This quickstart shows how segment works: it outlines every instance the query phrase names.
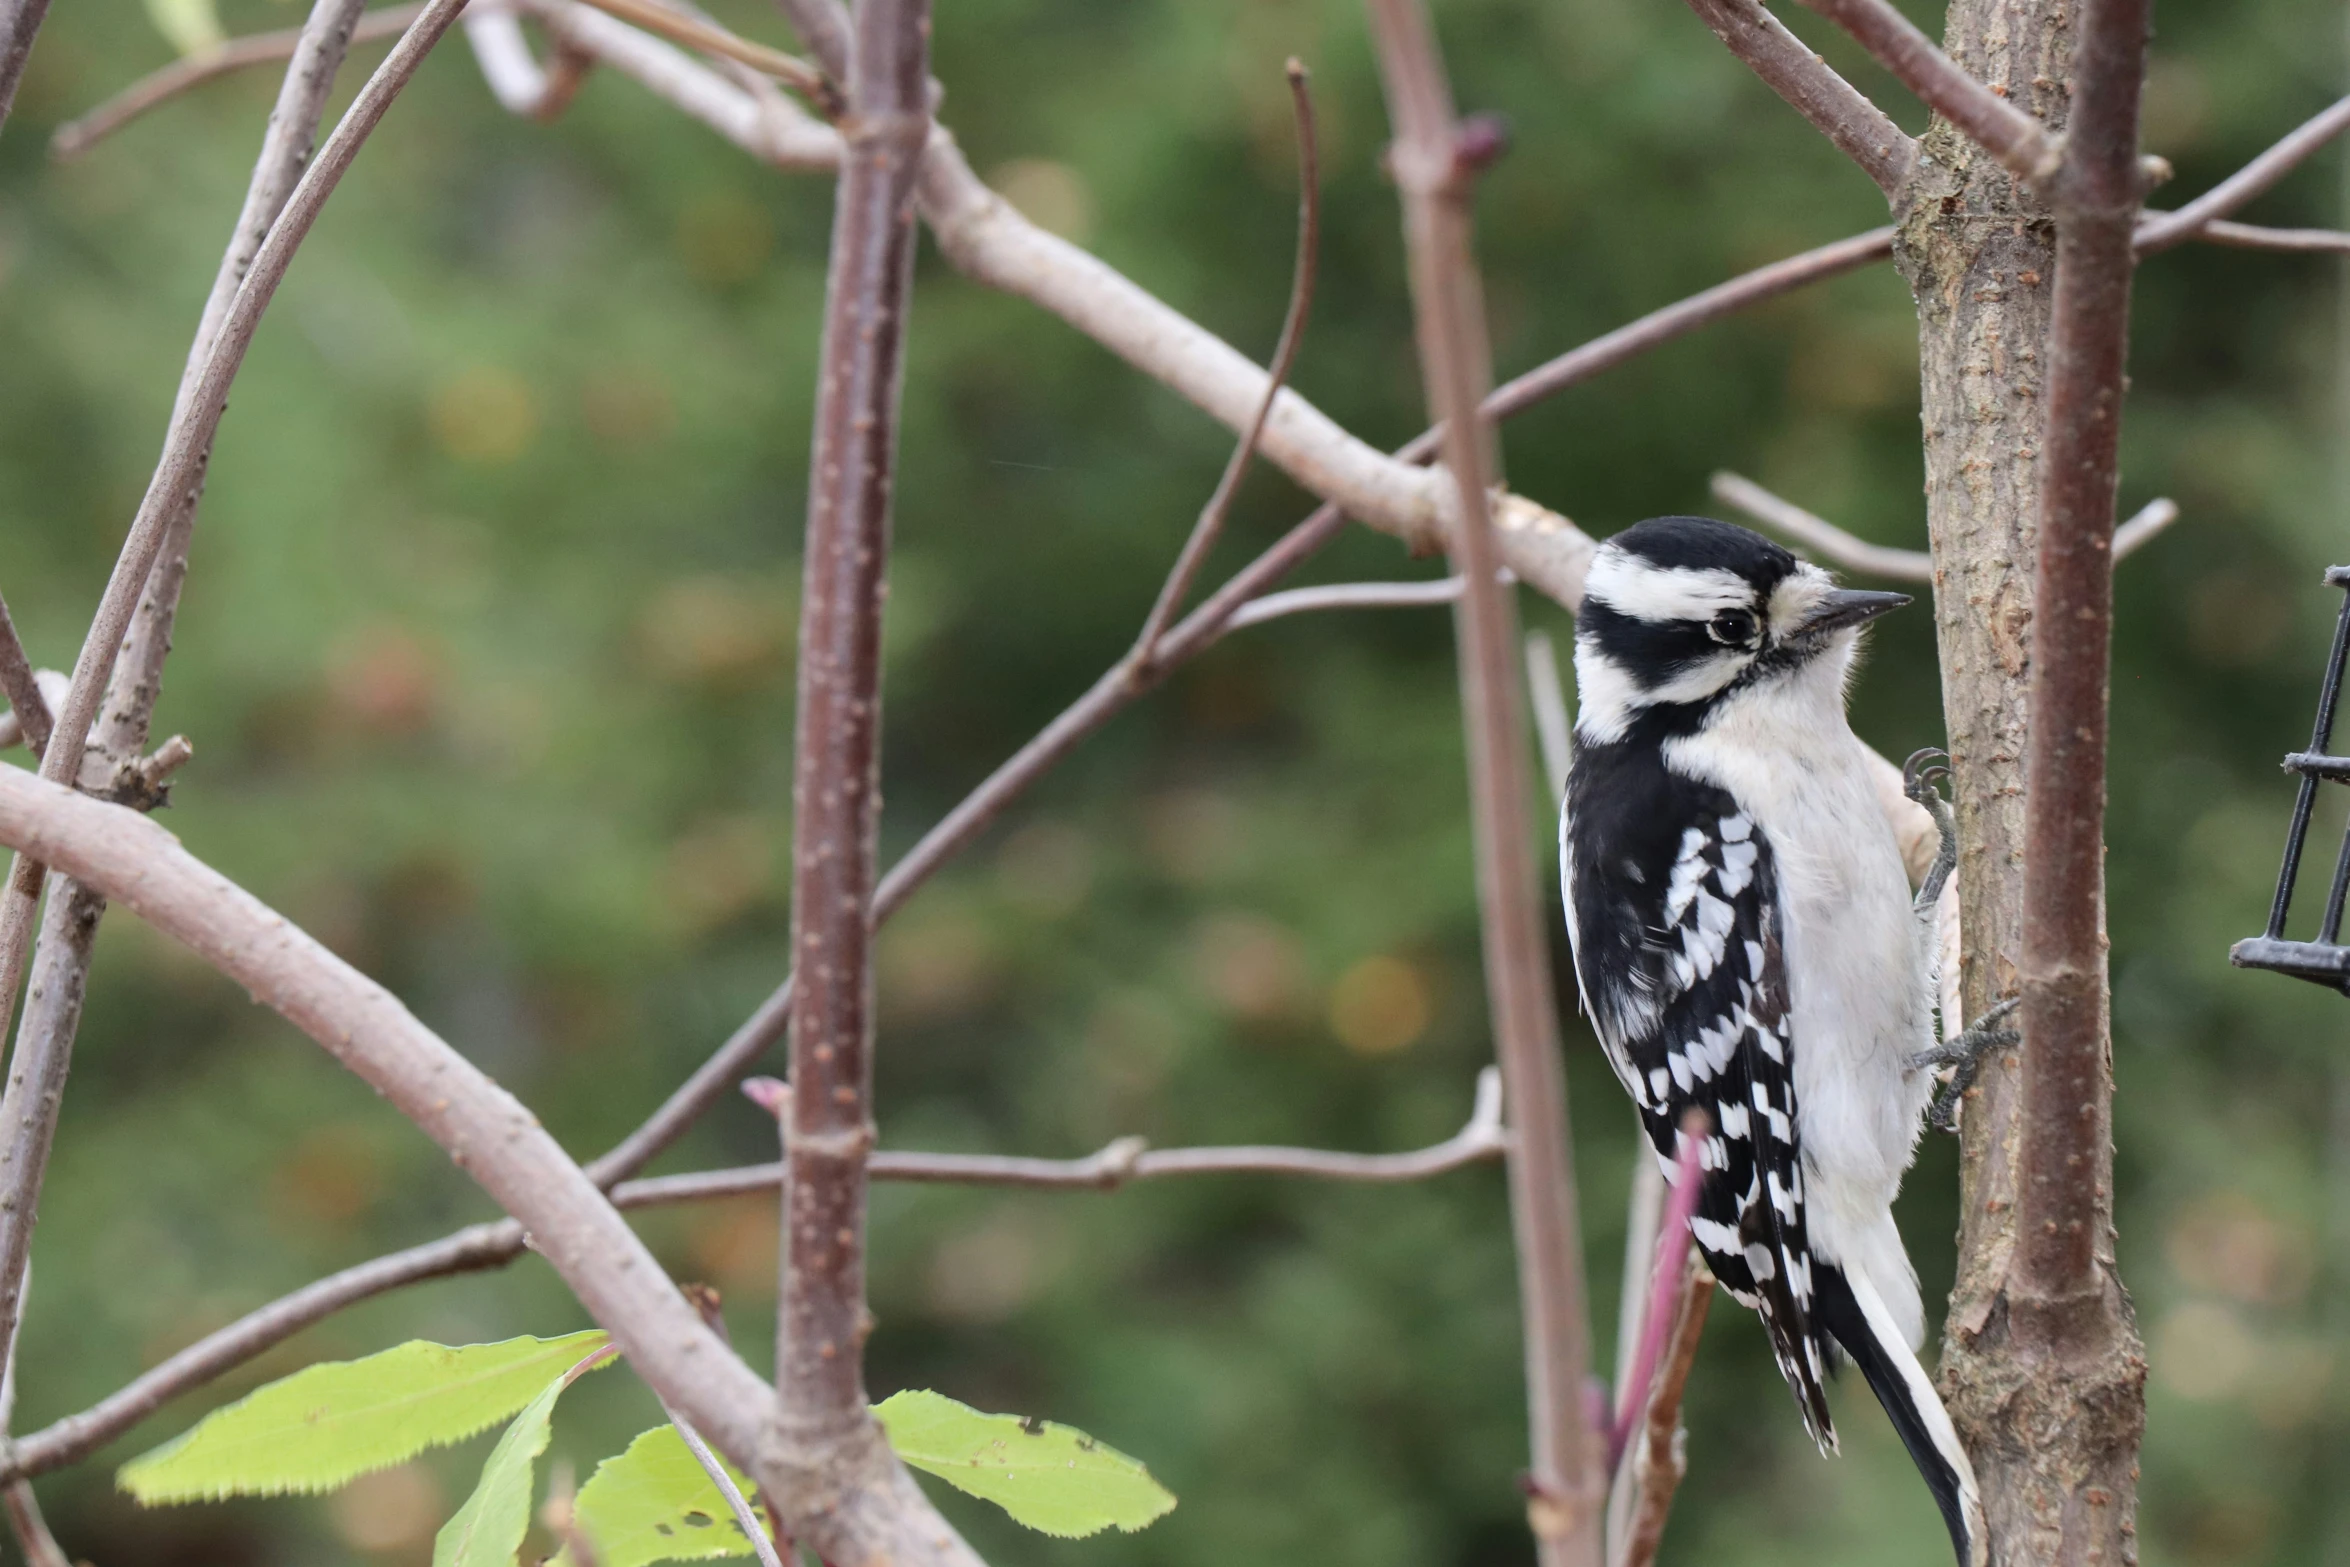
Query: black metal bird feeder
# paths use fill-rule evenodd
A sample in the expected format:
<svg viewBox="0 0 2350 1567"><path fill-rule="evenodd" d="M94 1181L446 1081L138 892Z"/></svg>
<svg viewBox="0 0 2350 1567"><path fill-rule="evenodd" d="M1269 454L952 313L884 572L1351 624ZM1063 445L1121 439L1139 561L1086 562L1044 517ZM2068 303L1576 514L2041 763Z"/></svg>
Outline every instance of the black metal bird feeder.
<svg viewBox="0 0 2350 1567"><path fill-rule="evenodd" d="M2299 977L2350 994L2350 948L2340 941L2346 895L2350 895L2350 827L2346 829L2316 941L2287 940L2284 931L2320 782L2350 783L2350 756L2328 754L2350 643L2350 597L2346 595L2325 673L2310 750L2285 756L2282 767L2301 779L2266 934L2237 942L2231 951L2231 962L2238 967L2266 969ZM2350 591L2350 567L2336 566L2324 573L2327 584Z"/></svg>

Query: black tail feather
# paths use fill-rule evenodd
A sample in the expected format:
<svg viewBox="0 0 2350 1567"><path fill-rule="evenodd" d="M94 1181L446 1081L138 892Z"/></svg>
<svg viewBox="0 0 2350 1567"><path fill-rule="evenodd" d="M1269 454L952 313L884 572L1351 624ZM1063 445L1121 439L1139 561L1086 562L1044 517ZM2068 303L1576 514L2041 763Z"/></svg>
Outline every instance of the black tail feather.
<svg viewBox="0 0 2350 1567"><path fill-rule="evenodd" d="M1839 1343L1870 1385L1937 1503L1950 1534L1959 1567L1980 1567L1987 1559L1987 1545L1980 1537L1982 1522L1971 1466L1957 1444L1946 1414L1906 1344L1888 1334L1881 1303L1874 1314L1865 1308L1855 1283L1839 1265L1816 1264L1813 1316Z"/></svg>

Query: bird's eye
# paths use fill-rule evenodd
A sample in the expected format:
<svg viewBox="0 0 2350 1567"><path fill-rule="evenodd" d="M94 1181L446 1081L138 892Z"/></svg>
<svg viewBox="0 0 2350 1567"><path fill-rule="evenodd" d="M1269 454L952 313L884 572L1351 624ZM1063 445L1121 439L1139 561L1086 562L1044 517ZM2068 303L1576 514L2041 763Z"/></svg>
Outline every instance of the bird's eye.
<svg viewBox="0 0 2350 1567"><path fill-rule="evenodd" d="M1722 611L1713 617L1708 626L1709 635L1717 642L1731 646L1750 646L1755 639L1756 620L1752 612L1736 609Z"/></svg>

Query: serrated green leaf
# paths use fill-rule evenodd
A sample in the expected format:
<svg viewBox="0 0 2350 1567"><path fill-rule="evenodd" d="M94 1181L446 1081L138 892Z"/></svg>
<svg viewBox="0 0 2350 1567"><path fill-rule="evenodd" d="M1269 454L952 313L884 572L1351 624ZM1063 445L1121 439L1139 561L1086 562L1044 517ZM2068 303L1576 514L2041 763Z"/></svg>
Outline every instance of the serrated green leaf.
<svg viewBox="0 0 2350 1567"><path fill-rule="evenodd" d="M601 1463L580 1490L574 1502L573 1523L592 1549L599 1567L639 1567L665 1560L693 1560L752 1555L753 1549L722 1494L682 1441L674 1426L665 1424L640 1434L622 1453ZM753 1482L729 1465L726 1470L747 1497L754 1488ZM567 1551L556 1567L569 1567L571 1559Z"/></svg>
<svg viewBox="0 0 2350 1567"><path fill-rule="evenodd" d="M900 1459L997 1505L1025 1526L1060 1537L1084 1537L1111 1526L1132 1532L1146 1527L1176 1506L1176 1498L1153 1479L1141 1463L1072 1428L1038 1420L979 1412L929 1390L909 1390L893 1396L873 1408Z"/></svg>
<svg viewBox="0 0 2350 1567"><path fill-rule="evenodd" d="M536 1461L550 1443L553 1406L573 1378L563 1375L547 1385L509 1425L485 1463L473 1493L435 1536L433 1567L515 1567L528 1529L535 1489Z"/></svg>
<svg viewBox="0 0 2350 1567"><path fill-rule="evenodd" d="M226 35L217 16L213 0L144 0L150 19L162 35L184 56L207 54L224 45Z"/></svg>
<svg viewBox="0 0 2350 1567"><path fill-rule="evenodd" d="M608 1334L591 1331L550 1339L523 1337L497 1343L452 1347L417 1340L360 1360L315 1364L216 1412L176 1439L132 1461L118 1471L118 1484L144 1504L332 1490L364 1473L402 1462L428 1448L464 1440L521 1410L545 1387L607 1341Z"/></svg>

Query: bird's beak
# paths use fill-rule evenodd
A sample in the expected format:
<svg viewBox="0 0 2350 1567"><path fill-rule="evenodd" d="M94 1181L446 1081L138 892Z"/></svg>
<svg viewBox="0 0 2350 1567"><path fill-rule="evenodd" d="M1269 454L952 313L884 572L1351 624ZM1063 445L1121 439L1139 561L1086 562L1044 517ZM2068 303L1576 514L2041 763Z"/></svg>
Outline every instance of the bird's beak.
<svg viewBox="0 0 2350 1567"><path fill-rule="evenodd" d="M1790 636L1817 636L1862 625L1886 613L1912 603L1911 596L1894 592L1836 589L1825 594L1807 617L1791 630Z"/></svg>

